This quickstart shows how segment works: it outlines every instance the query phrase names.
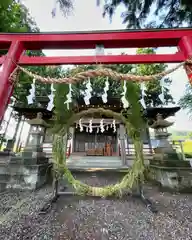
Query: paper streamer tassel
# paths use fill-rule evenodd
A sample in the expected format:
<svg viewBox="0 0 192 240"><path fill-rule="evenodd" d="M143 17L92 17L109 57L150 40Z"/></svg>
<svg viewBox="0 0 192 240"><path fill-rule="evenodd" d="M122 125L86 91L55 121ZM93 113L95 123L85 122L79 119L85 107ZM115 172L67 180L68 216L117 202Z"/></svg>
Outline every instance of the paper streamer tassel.
<svg viewBox="0 0 192 240"><path fill-rule="evenodd" d="M73 85L69 84L69 91L66 97L67 97L67 100L63 103L67 104L67 108L69 111L69 104L72 103L72 86Z"/></svg>
<svg viewBox="0 0 192 240"><path fill-rule="evenodd" d="M126 94L127 90L126 81L124 81L123 90L122 94L120 95L122 95L121 100L123 104L123 108L125 108L125 109L129 107L129 103L126 98Z"/></svg>
<svg viewBox="0 0 192 240"><path fill-rule="evenodd" d="M33 83L31 84L31 88L29 92L31 93L27 96L28 105L29 104L30 104L34 103L35 93L35 81L37 80L33 79Z"/></svg>
<svg viewBox="0 0 192 240"><path fill-rule="evenodd" d="M52 110L54 106L54 96L55 90L53 84L51 84L51 93L52 94L48 95L50 101L49 102L47 108L48 111L52 111Z"/></svg>
<svg viewBox="0 0 192 240"><path fill-rule="evenodd" d="M82 132L83 131L82 120L81 118L79 121L80 132Z"/></svg>
<svg viewBox="0 0 192 240"><path fill-rule="evenodd" d="M161 95L160 93L159 97L161 101L163 105L164 103L164 82L165 84L163 77L160 81L161 91Z"/></svg>
<svg viewBox="0 0 192 240"><path fill-rule="evenodd" d="M146 95L145 90L146 92L146 88L145 83L141 83L141 91L142 97L140 101L140 102L144 109L145 107L146 109L145 99L144 99Z"/></svg>
<svg viewBox="0 0 192 240"><path fill-rule="evenodd" d="M90 98L92 97L91 92L92 94L92 90L90 78L89 78L87 83L86 84L86 89L84 95L84 100L86 105L89 105L90 103Z"/></svg>
<svg viewBox="0 0 192 240"><path fill-rule="evenodd" d="M107 80L105 82L104 92L102 96L102 99L103 103L107 103L107 98L108 94L107 93L109 89L109 82L107 77Z"/></svg>

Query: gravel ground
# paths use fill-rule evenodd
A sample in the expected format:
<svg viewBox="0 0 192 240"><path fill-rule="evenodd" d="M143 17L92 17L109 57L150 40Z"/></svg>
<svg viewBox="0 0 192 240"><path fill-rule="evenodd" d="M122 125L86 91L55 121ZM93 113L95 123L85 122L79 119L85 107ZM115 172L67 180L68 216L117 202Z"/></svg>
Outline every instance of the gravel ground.
<svg viewBox="0 0 192 240"><path fill-rule="evenodd" d="M26 239L33 240L85 240L83 239L98 240L116 239L127 240L131 239L136 240L167 240L171 239L188 240L192 239L191 235L192 231L192 195L164 193L158 191L157 187L152 187L148 185L145 188L146 195L155 203L159 212L155 214L150 213L140 200L129 197L122 199L106 199L86 198L74 196L61 196L48 213L39 215L39 210L43 205L51 196L51 189L48 187L34 193L13 193L8 192L0 195L0 240L22 240ZM101 185L104 178L90 177L85 180L94 185Z"/></svg>

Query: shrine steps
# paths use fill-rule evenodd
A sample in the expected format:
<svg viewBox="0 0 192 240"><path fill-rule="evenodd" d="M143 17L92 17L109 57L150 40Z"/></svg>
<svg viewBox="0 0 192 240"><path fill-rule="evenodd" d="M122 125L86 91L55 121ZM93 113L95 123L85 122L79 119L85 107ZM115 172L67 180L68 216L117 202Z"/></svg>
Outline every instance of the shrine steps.
<svg viewBox="0 0 192 240"><path fill-rule="evenodd" d="M109 156L111 157L105 156L80 156L74 155L76 156L71 155L67 160L67 164L68 168L73 169L77 168L80 169L98 168L111 169L122 168L122 162L120 158L121 157L113 156Z"/></svg>
<svg viewBox="0 0 192 240"><path fill-rule="evenodd" d="M131 154L129 155L127 155L126 158L126 163L128 167L129 165L129 167L133 165L135 159L135 155ZM153 155L151 154L144 154L144 161L145 165L149 165L150 160L154 159L153 158Z"/></svg>

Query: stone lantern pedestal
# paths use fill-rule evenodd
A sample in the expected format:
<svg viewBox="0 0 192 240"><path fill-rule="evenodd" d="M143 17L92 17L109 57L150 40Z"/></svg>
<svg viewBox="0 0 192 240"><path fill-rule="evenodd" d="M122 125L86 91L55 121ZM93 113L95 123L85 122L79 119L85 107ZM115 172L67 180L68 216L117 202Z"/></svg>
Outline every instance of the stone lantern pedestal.
<svg viewBox="0 0 192 240"><path fill-rule="evenodd" d="M26 145L23 152L19 155L14 156L10 157L10 161L6 168L6 173L5 173L7 181L6 188L23 189L29 189L33 190L38 188L45 184L48 180L48 177L52 166L49 162L49 160L46 155L43 151L43 143L45 132L47 126L45 122L42 118L42 114L38 113L36 118L29 121L30 127L29 135L28 136Z"/></svg>

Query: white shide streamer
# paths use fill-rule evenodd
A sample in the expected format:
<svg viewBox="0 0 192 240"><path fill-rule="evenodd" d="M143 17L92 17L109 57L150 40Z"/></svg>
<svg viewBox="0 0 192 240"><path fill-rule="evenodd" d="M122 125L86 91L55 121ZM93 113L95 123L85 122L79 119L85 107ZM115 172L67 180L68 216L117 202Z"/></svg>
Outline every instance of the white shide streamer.
<svg viewBox="0 0 192 240"><path fill-rule="evenodd" d="M114 119L112 124L113 126L113 132L116 132L116 121Z"/></svg>
<svg viewBox="0 0 192 240"><path fill-rule="evenodd" d="M141 85L141 91L142 97L140 101L141 105L142 103L143 108L146 108L145 99L144 99L146 95L145 90L146 92L146 87L144 82L142 82Z"/></svg>
<svg viewBox="0 0 192 240"><path fill-rule="evenodd" d="M92 123L93 120L91 118L89 121L89 132L92 133L93 132Z"/></svg>
<svg viewBox="0 0 192 240"><path fill-rule="evenodd" d="M55 91L54 86L55 85L51 84L51 93L52 94L48 95L49 100L50 100L47 107L47 110L51 111L53 109L54 105L54 97Z"/></svg>
<svg viewBox="0 0 192 240"><path fill-rule="evenodd" d="M163 105L164 103L164 81L163 77L160 81L161 91L161 95L160 93L159 97L161 101Z"/></svg>
<svg viewBox="0 0 192 240"><path fill-rule="evenodd" d="M123 90L122 94L120 95L122 95L121 100L123 104L123 108L125 109L129 107L129 103L126 98L126 94L127 90L126 81L124 81Z"/></svg>
<svg viewBox="0 0 192 240"><path fill-rule="evenodd" d="M104 92L102 96L102 99L103 103L107 103L107 98L108 94L107 93L109 89L109 82L107 77L107 80L105 82Z"/></svg>
<svg viewBox="0 0 192 240"><path fill-rule="evenodd" d="M69 84L69 92L66 97L67 97L67 101L66 99L65 104L67 104L67 108L69 111L69 104L72 103L72 86L73 85Z"/></svg>
<svg viewBox="0 0 192 240"><path fill-rule="evenodd" d="M30 104L34 103L35 93L35 81L37 80L33 79L33 83L31 85L31 89L29 91L30 93L27 97L28 104Z"/></svg>
<svg viewBox="0 0 192 240"><path fill-rule="evenodd" d="M83 131L82 120L83 119L79 119L79 123L80 131L81 133Z"/></svg>
<svg viewBox="0 0 192 240"><path fill-rule="evenodd" d="M92 88L90 78L89 78L87 83L86 84L86 89L84 95L84 101L86 105L89 105L90 103L90 98L92 97L91 92L92 94Z"/></svg>
<svg viewBox="0 0 192 240"><path fill-rule="evenodd" d="M100 128L102 134L105 130L104 127L104 119L101 119L100 124Z"/></svg>

